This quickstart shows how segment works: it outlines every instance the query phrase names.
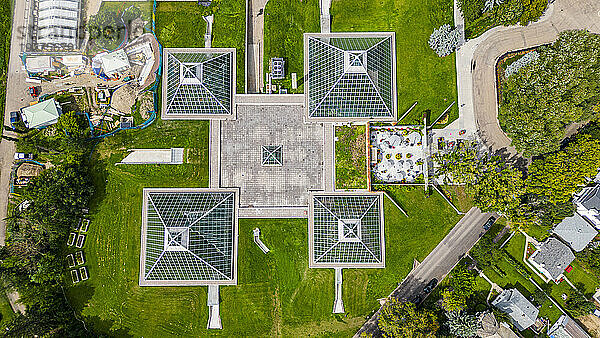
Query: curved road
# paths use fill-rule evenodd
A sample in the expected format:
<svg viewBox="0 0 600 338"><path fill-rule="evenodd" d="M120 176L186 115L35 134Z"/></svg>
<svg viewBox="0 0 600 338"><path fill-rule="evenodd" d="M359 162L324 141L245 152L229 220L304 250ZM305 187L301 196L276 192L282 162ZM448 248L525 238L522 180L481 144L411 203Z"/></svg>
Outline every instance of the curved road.
<svg viewBox="0 0 600 338"><path fill-rule="evenodd" d="M500 128L497 117L498 109L496 96L495 66L498 59L504 54L508 52L532 47L553 42L561 31L576 29L586 29L595 33L600 33L600 0L557 0L547 14L538 22L525 26L497 27L486 33L474 52L472 61L473 95L473 100L476 123L480 136L492 151L504 149L509 154L516 155L517 151L511 145L511 141Z"/></svg>

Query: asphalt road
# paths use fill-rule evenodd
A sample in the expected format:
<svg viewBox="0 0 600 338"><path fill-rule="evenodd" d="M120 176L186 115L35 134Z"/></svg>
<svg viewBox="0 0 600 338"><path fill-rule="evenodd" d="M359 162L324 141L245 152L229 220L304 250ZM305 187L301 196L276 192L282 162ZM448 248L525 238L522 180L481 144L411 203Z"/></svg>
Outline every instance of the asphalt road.
<svg viewBox="0 0 600 338"><path fill-rule="evenodd" d="M493 213L483 213L477 208L471 208L449 233L425 259L422 263L418 265L392 293L391 297L404 301L408 300L420 293L429 281L435 278L440 282L444 277L475 244L485 232L482 226L491 216L499 217ZM363 332L367 332L372 333L374 337L381 336L377 323L381 308L364 324L354 337L360 337Z"/></svg>
<svg viewBox="0 0 600 338"><path fill-rule="evenodd" d="M511 141L501 129L497 119L498 109L496 93L495 66L499 58L507 52L524 49L550 43L556 40L560 32L573 29L586 29L595 33L600 33L600 0L557 0L550 12L545 15L541 21L525 26L497 27L486 33L483 40L479 43L474 53L472 61L473 93L473 102L477 127L481 137L492 151L502 150L511 155L517 155L517 150L511 146Z"/></svg>

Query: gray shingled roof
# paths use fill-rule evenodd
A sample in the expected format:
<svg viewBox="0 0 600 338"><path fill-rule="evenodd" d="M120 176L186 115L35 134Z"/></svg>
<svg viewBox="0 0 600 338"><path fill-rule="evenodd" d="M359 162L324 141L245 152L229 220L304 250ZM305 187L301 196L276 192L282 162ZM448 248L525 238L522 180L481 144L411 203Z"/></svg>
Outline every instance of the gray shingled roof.
<svg viewBox="0 0 600 338"><path fill-rule="evenodd" d="M579 194L577 198L576 197L577 202L581 203L586 209L593 209L600 210L600 185L597 185L593 187L587 187L582 190Z"/></svg>
<svg viewBox="0 0 600 338"><path fill-rule="evenodd" d="M559 240L555 238L550 238L542 244L540 250L535 252L531 259L536 263L544 268L552 277L555 281L559 277L575 258L574 254L569 247L564 244Z"/></svg>
<svg viewBox="0 0 600 338"><path fill-rule="evenodd" d="M598 233L590 223L583 217L576 213L574 216L566 218L554 228L553 232L566 242L574 250L578 252L583 250L595 237Z"/></svg>
<svg viewBox="0 0 600 338"><path fill-rule="evenodd" d="M535 323L539 310L531 303L516 289L506 289L491 303L501 311L509 315L514 325L521 331L526 329Z"/></svg>

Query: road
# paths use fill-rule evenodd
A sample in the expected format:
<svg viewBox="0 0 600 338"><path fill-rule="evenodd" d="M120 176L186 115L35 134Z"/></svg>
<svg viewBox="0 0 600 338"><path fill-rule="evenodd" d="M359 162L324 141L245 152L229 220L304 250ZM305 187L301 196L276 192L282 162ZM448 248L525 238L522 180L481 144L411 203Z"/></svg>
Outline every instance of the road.
<svg viewBox="0 0 600 338"><path fill-rule="evenodd" d="M403 301L406 301L421 292L428 282L435 277L440 282L444 277L456 264L475 244L485 232L482 226L488 220L490 216L498 216L493 213L483 213L477 208L471 208L449 233L425 259L425 260L412 271L408 275L398 287L390 296ZM381 336L380 332L377 326L378 319L381 309L379 309L361 328L353 337L360 337L363 332L367 332L372 333L374 337Z"/></svg>
<svg viewBox="0 0 600 338"><path fill-rule="evenodd" d="M572 29L586 29L595 33L600 33L600 0L557 0L549 12L538 22L525 26L497 27L489 31L474 41L476 47L471 64L465 66L457 72L472 72L472 97L476 122L481 137L492 151L503 150L510 155L516 155L517 151L511 145L511 141L500 128L497 117L498 109L496 94L495 67L498 59L507 52L523 49L550 43L556 40L560 32Z"/></svg>

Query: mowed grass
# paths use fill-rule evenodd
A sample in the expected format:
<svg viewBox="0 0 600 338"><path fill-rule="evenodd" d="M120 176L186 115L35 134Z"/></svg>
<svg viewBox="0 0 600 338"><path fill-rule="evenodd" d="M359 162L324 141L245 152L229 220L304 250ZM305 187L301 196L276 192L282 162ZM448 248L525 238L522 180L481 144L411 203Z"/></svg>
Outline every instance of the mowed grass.
<svg viewBox="0 0 600 338"><path fill-rule="evenodd" d="M220 5L219 9L215 15L212 34L212 47L217 48L236 48L236 54L237 64L236 68L237 88L237 93L245 93L245 58L246 4L245 0L223 0Z"/></svg>
<svg viewBox="0 0 600 338"><path fill-rule="evenodd" d="M206 31L207 24L203 17L203 7L194 2L165 2L159 1L157 5L156 16L156 36L164 48L201 48L205 47L204 35ZM236 70L236 85L238 93L244 93L245 87L245 2L240 0L233 1L222 1L214 16L212 36L212 48L235 48L237 61Z"/></svg>
<svg viewBox="0 0 600 338"><path fill-rule="evenodd" d="M84 250L91 279L65 289L71 303L87 322L97 330L111 336L133 336L156 337L220 335L229 336L351 336L363 323L366 316L379 306L377 299L388 295L411 269L414 258L422 260L449 231L460 218L437 194L425 199L422 189L393 187L390 192L411 216L406 218L389 200L385 200L386 248L386 269L344 269L344 300L347 312L344 316L331 314L334 297L334 275L332 269L308 269L307 219L240 219L239 227L238 285L220 288L222 331L207 331L206 287L138 287L142 194L143 187L206 187L208 182L207 147L208 124L204 122L166 122L159 120L143 131L119 134L98 144L94 157L94 181L98 190L90 209L91 226ZM136 166L114 165L123 158L126 149L152 147L170 147L181 146L192 150L188 155L188 163L177 166L159 165ZM261 228L261 238L272 251L266 255L252 242L252 228Z"/></svg>
<svg viewBox="0 0 600 338"><path fill-rule="evenodd" d="M418 100L417 105L406 118L401 121L402 124L422 124L423 113L429 113L430 122L434 120L445 110L448 105L457 99L455 58L454 54L444 58L439 57L428 47L428 39L434 29L446 23L453 24L453 0L366 0L362 1L346 0L334 0L331 7L332 23L332 32L360 31L367 32L394 31L396 42L398 109L399 118ZM458 109L456 104L450 109L448 123L458 118ZM439 123L436 127L444 126Z"/></svg>
<svg viewBox="0 0 600 338"><path fill-rule="evenodd" d="M269 0L265 8L264 25L264 56L263 60L265 72L269 72L269 62L272 57L282 57L285 61L286 78L282 80L273 80L273 83L281 85L290 92L295 92L302 93L304 80L303 75L303 53L304 49L303 36L304 33L320 32L320 15L319 0ZM298 85L298 90L292 90L291 83L291 73L297 73Z"/></svg>

